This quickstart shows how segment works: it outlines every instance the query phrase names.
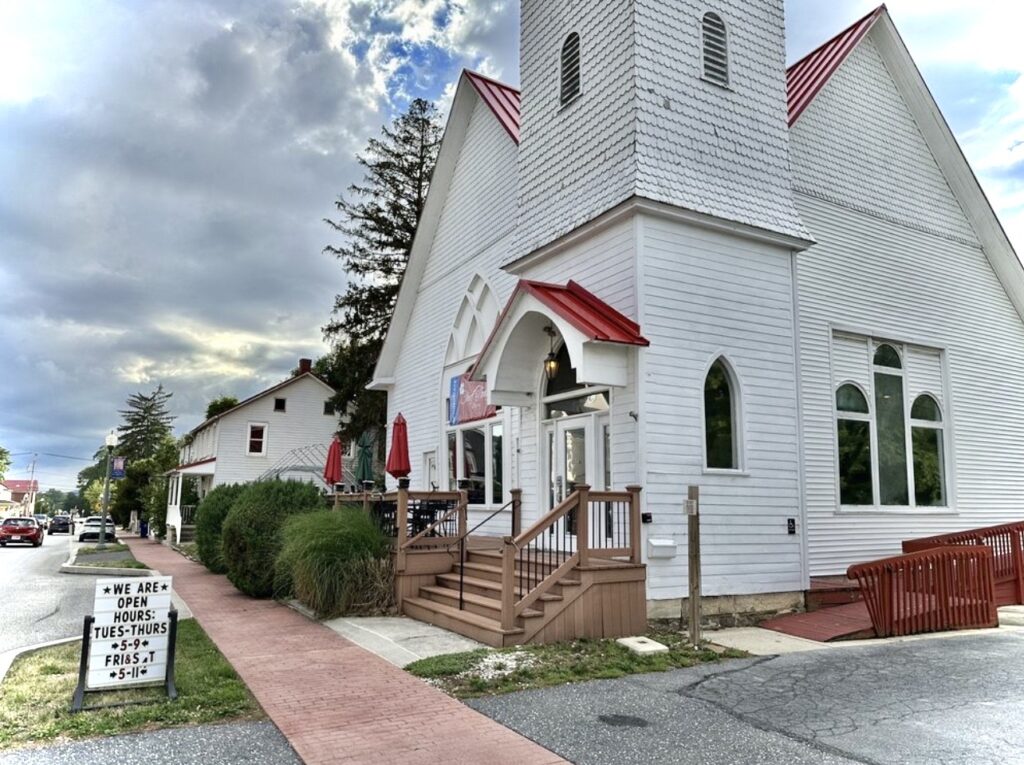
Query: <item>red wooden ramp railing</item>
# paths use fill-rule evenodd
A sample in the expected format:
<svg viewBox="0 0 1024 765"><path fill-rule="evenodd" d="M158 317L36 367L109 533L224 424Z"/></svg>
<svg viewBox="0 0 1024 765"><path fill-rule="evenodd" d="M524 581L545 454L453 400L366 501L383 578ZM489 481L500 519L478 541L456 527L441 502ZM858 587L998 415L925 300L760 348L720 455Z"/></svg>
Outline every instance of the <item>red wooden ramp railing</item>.
<svg viewBox="0 0 1024 765"><path fill-rule="evenodd" d="M916 552L930 548L948 546L983 545L992 550L994 585L997 605L1024 604L1024 522L1011 523L903 541L902 548L904 553Z"/></svg>
<svg viewBox="0 0 1024 765"><path fill-rule="evenodd" d="M953 629L990 627L998 625L993 582L992 550L985 546L950 546L929 549L852 566L848 569L847 576L857 581L865 600L874 629L879 638Z"/></svg>

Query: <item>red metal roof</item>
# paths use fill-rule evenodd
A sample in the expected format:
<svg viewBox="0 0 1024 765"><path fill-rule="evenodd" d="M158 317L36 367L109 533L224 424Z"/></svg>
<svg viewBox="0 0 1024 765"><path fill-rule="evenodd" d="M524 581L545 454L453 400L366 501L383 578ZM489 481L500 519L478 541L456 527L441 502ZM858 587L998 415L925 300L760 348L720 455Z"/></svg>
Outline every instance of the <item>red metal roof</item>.
<svg viewBox="0 0 1024 765"><path fill-rule="evenodd" d="M804 110L811 102L850 53L870 30L874 23L887 8L883 4L808 54L787 69L788 123L791 127Z"/></svg>
<svg viewBox="0 0 1024 765"><path fill-rule="evenodd" d="M517 145L520 139L520 91L510 86L469 70L463 71L480 96L494 113L500 123L509 134Z"/></svg>
<svg viewBox="0 0 1024 765"><path fill-rule="evenodd" d="M9 479L2 482L4 487L15 493L19 493L38 492L38 481L25 479Z"/></svg>
<svg viewBox="0 0 1024 765"><path fill-rule="evenodd" d="M573 281L569 281L565 286L522 279L518 284L508 305L514 301L518 292L525 292L535 297L591 340L645 346L649 346L649 341L641 335L639 325Z"/></svg>
<svg viewBox="0 0 1024 765"><path fill-rule="evenodd" d="M883 4L787 68L788 123L791 127L849 54L870 30L873 24L887 9ZM481 97L494 113L499 122L518 145L520 138L520 90L466 69L465 74Z"/></svg>

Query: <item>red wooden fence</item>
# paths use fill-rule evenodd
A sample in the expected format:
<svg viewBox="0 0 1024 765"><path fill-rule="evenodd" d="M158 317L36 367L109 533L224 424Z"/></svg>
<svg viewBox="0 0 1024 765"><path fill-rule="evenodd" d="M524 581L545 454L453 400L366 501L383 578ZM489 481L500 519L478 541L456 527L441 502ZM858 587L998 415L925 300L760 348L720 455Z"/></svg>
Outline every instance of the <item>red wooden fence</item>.
<svg viewBox="0 0 1024 765"><path fill-rule="evenodd" d="M874 629L879 637L896 636L949 629L990 627L998 624L994 591L992 550L986 546L947 545L852 566L847 571L848 578L857 580L864 597Z"/></svg>
<svg viewBox="0 0 1024 765"><path fill-rule="evenodd" d="M1011 523L903 541L902 548L904 553L916 552L937 547L949 546L982 545L991 549L993 560L993 577L997 605L1024 604L1024 522Z"/></svg>

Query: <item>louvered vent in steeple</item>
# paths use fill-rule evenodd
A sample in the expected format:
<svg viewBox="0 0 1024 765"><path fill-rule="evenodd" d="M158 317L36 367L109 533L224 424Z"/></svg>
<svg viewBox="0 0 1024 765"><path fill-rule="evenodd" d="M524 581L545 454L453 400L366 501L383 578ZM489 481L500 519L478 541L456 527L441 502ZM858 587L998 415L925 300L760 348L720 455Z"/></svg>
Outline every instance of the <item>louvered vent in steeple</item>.
<svg viewBox="0 0 1024 765"><path fill-rule="evenodd" d="M704 14L702 27L703 33L703 52L704 76L707 80L727 88L729 81L727 42L726 27L720 16L711 12Z"/></svg>

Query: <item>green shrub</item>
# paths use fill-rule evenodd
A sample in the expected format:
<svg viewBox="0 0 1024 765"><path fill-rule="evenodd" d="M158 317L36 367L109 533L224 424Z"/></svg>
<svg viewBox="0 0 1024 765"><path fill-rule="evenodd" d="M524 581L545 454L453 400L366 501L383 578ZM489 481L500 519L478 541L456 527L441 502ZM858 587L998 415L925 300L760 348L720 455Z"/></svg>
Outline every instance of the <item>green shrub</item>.
<svg viewBox="0 0 1024 765"><path fill-rule="evenodd" d="M289 481L266 481L247 485L232 505L222 525L222 553L228 579L242 592L254 597L268 597L273 594L274 565L282 544L282 527L289 516L319 510L324 503L317 489L311 484Z"/></svg>
<svg viewBox="0 0 1024 765"><path fill-rule="evenodd" d="M221 574L227 571L222 552L222 525L232 505L246 487L245 485L231 484L216 487L201 501L197 509L195 537L199 558L211 572Z"/></svg>
<svg viewBox="0 0 1024 765"><path fill-rule="evenodd" d="M322 617L357 614L366 615L388 613L394 608L394 571L389 551L390 543L373 522L361 509L347 509L339 511L325 511L293 517L285 524L283 545L277 560L275 574L275 592L280 597L291 595Z"/></svg>

